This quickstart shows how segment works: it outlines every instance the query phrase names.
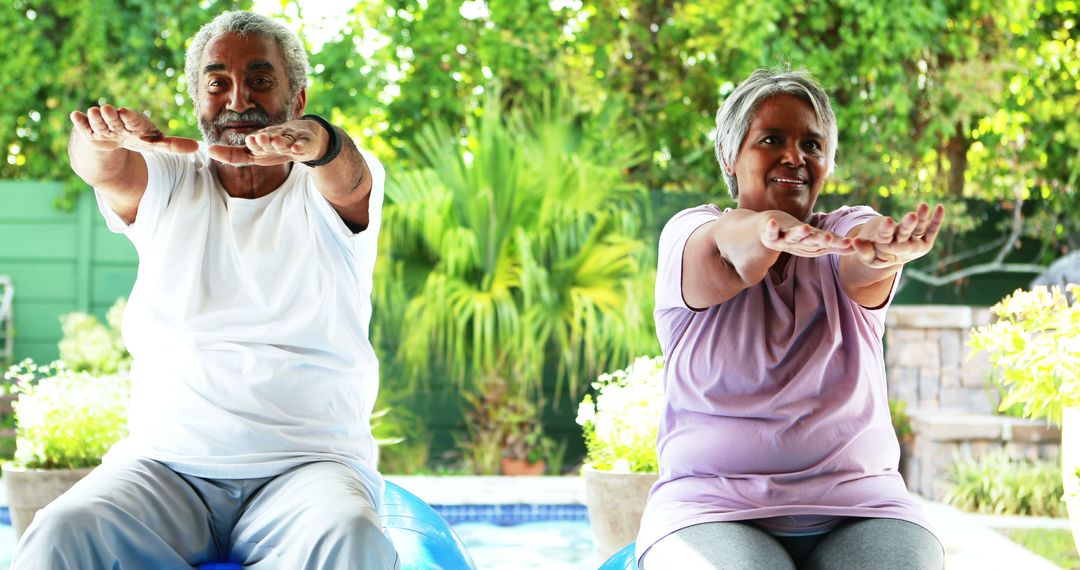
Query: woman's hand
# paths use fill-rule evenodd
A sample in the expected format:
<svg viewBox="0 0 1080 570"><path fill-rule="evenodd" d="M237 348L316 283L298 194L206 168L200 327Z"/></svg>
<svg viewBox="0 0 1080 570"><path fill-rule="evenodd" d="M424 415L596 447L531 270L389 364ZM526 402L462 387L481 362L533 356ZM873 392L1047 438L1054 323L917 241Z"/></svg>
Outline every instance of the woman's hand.
<svg viewBox="0 0 1080 570"><path fill-rule="evenodd" d="M887 216L878 217L861 226L852 243L857 258L865 265L872 268L885 268L903 265L926 254L932 247L941 229L944 217L944 207L939 204L932 209L925 203L921 203L915 211L907 213L897 222Z"/></svg>
<svg viewBox="0 0 1080 570"><path fill-rule="evenodd" d="M762 245L770 249L801 257L818 257L830 254L848 255L855 252L852 239L840 236L832 232L814 227L782 211L772 210L763 212L767 216L761 227L760 238Z"/></svg>

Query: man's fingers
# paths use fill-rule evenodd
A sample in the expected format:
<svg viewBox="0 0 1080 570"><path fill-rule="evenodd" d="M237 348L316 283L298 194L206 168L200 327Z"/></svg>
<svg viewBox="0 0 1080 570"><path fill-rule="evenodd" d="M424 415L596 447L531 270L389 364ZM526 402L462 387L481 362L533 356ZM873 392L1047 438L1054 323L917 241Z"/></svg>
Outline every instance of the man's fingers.
<svg viewBox="0 0 1080 570"><path fill-rule="evenodd" d="M103 118L100 109L96 107L91 107L86 114L89 126L92 134L96 134L100 136L111 135L112 131Z"/></svg>
<svg viewBox="0 0 1080 570"><path fill-rule="evenodd" d="M160 130L142 114L129 108L119 108L117 112L118 117L125 130L136 135L141 136L155 133L159 136L161 135Z"/></svg>
<svg viewBox="0 0 1080 570"><path fill-rule="evenodd" d="M292 162L292 159L288 156L277 154L258 155L252 152L248 147L242 146L212 145L208 150L210 155L213 159L226 164L235 165L257 165L264 166L281 164Z"/></svg>
<svg viewBox="0 0 1080 570"><path fill-rule="evenodd" d="M91 129L87 115L79 111L74 111L70 114L70 118L73 125L80 133L88 138L91 133Z"/></svg>
<svg viewBox="0 0 1080 570"><path fill-rule="evenodd" d="M124 124L120 118L116 108L108 104L100 106L100 112L104 122L108 125L109 129L115 133L124 133L126 129Z"/></svg>
<svg viewBox="0 0 1080 570"><path fill-rule="evenodd" d="M144 142L149 142L154 149L174 154L190 154L198 151L198 142L193 139L181 137L166 136L162 136L158 133L159 139Z"/></svg>
<svg viewBox="0 0 1080 570"><path fill-rule="evenodd" d="M244 146L212 145L208 148L210 157L217 161L229 164L253 164L255 161L255 157L251 150Z"/></svg>

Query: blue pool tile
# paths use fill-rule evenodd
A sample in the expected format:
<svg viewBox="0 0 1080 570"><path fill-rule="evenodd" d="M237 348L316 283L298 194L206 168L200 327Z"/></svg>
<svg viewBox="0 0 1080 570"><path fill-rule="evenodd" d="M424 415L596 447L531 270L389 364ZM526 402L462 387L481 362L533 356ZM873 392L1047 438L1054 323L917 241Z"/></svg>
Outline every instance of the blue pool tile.
<svg viewBox="0 0 1080 570"><path fill-rule="evenodd" d="M555 505L519 504L483 504L479 505L431 505L450 525L472 522L485 522L501 526L511 526L524 523L546 521L588 521L586 506L575 504Z"/></svg>

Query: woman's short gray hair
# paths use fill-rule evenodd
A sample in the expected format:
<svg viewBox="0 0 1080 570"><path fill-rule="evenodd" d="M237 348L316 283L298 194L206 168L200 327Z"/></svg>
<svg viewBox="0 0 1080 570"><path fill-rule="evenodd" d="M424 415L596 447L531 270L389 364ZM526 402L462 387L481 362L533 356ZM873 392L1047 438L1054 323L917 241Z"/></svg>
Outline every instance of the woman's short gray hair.
<svg viewBox="0 0 1080 570"><path fill-rule="evenodd" d="M198 104L197 91L201 58L208 42L224 34L232 32L242 35L253 34L273 39L281 51L292 98L308 85L309 66L307 53L297 36L282 25L274 20L264 16L243 11L224 12L202 27L193 38L186 52L185 67L189 96Z"/></svg>
<svg viewBox="0 0 1080 570"><path fill-rule="evenodd" d="M825 131L829 174L834 170L838 135L836 118L827 93L805 70L786 71L759 69L742 82L721 105L716 116L715 151L732 199L738 199L738 185L735 176L723 168L725 163L734 167L738 154L751 122L761 104L770 97L780 94L794 95L808 102Z"/></svg>

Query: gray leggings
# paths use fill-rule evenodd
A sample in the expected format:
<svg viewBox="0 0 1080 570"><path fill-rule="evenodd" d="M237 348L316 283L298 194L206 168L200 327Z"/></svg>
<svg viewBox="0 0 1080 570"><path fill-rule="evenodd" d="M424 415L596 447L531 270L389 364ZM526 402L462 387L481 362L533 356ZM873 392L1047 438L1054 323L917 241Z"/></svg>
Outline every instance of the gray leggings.
<svg viewBox="0 0 1080 570"><path fill-rule="evenodd" d="M942 545L934 535L920 526L903 520L878 518L854 518L823 534L797 537L776 537L750 523L732 522L705 523L684 528L665 537L652 546L642 558L642 570L662 570L676 568L680 570L814 570L837 569L940 570L944 565L944 553Z"/></svg>

